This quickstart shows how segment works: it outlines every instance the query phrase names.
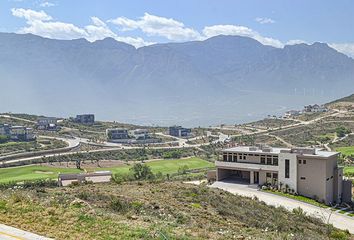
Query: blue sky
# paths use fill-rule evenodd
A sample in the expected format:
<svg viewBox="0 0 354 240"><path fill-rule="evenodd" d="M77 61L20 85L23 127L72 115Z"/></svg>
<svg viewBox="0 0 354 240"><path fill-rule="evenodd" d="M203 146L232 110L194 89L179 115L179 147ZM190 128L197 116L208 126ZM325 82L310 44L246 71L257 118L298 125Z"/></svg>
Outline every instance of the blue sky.
<svg viewBox="0 0 354 240"><path fill-rule="evenodd" d="M354 57L354 0L333 1L325 0L242 0L134 0L121 1L116 0L0 0L0 32L31 33L51 38L62 39L70 39L83 37L91 41L111 37L134 45L138 47L159 42L202 40L215 35L223 34L249 36L265 44L277 47L301 42L312 43L316 41L326 42L336 49Z"/></svg>

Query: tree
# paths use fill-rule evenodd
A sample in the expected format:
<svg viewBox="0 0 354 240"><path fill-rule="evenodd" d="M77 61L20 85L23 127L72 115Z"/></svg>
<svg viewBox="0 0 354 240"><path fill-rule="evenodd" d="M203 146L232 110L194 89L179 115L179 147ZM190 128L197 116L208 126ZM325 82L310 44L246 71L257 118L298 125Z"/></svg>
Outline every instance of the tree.
<svg viewBox="0 0 354 240"><path fill-rule="evenodd" d="M9 139L8 137L4 135L0 135L0 144L3 143L7 142Z"/></svg>
<svg viewBox="0 0 354 240"><path fill-rule="evenodd" d="M342 126L340 126L336 128L336 132L337 136L341 138L342 137L343 137L347 134L351 133L351 130L346 128Z"/></svg>
<svg viewBox="0 0 354 240"><path fill-rule="evenodd" d="M76 161L76 167L77 169L81 169L81 160L82 159L78 158L74 161Z"/></svg>
<svg viewBox="0 0 354 240"><path fill-rule="evenodd" d="M179 167L178 172L180 174L186 174L188 170L189 169L187 165L182 165L184 166Z"/></svg>
<svg viewBox="0 0 354 240"><path fill-rule="evenodd" d="M130 170L132 173L134 177L134 179L139 180L143 180L152 179L154 178L154 174L152 172L150 167L144 164L138 163L136 165L135 163L131 169L130 167Z"/></svg>

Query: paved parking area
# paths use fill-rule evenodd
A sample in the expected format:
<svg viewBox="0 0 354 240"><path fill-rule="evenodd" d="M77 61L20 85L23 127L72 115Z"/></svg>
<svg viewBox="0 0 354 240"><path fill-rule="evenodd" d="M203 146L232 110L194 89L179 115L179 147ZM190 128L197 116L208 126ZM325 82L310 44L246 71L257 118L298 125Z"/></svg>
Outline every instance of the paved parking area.
<svg viewBox="0 0 354 240"><path fill-rule="evenodd" d="M307 214L321 219L325 222L329 222L339 229L347 230L354 235L354 218L349 216L334 212L329 209L330 208L326 209L312 205L307 203L284 197L261 191L255 186L237 182L233 181L219 181L212 184L211 187L216 188L222 189L231 193L249 197L253 197L256 196L260 201L264 201L266 204L276 206L282 206L291 211L295 208L301 207Z"/></svg>

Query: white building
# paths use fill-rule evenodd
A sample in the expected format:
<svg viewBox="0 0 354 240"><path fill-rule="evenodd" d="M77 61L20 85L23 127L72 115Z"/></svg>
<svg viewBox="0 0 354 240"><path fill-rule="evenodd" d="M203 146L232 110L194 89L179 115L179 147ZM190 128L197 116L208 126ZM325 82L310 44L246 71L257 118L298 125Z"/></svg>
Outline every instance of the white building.
<svg viewBox="0 0 354 240"><path fill-rule="evenodd" d="M223 156L221 161L216 161L216 180L231 179L252 184L262 185L266 184L282 188L286 188L301 195L319 200L325 202L326 204L339 203L343 201L351 201L351 182L343 180L343 169L337 165L337 160L339 153L324 151L318 149L306 148L294 148L290 149L284 148L272 148L260 145L257 147L236 147L223 150Z"/></svg>

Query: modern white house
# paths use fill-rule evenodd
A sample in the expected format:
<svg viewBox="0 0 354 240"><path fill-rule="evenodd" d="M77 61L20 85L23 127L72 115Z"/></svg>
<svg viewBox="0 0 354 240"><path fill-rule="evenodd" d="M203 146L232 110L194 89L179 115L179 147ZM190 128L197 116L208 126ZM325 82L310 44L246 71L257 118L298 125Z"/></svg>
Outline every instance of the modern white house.
<svg viewBox="0 0 354 240"><path fill-rule="evenodd" d="M324 151L312 148L273 148L262 145L248 147L244 146L230 148L223 150L223 155L221 160L216 162L216 181L228 179L249 183L247 184L268 185L275 186L279 188L286 188L295 193L321 201L327 204L331 204L351 201L351 181L343 180L343 169L337 165L337 160L339 153L335 152Z"/></svg>
<svg viewBox="0 0 354 240"><path fill-rule="evenodd" d="M37 119L37 128L40 130L45 130L54 131L58 130L58 122L57 124L58 119L54 117L42 117Z"/></svg>

